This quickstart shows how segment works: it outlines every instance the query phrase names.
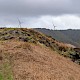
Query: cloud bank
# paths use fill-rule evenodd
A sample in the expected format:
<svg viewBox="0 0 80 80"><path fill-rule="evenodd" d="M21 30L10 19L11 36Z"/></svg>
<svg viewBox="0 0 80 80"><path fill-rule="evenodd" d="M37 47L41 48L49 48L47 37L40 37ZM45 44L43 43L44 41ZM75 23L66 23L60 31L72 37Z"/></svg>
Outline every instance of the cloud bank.
<svg viewBox="0 0 80 80"><path fill-rule="evenodd" d="M49 15L55 15L70 14L80 14L80 3L79 5L80 1L80 0L0 0L0 13L5 14L9 14L7 15L14 14L12 15L16 14L14 15L29 16L34 16Z"/></svg>
<svg viewBox="0 0 80 80"><path fill-rule="evenodd" d="M26 27L41 27L45 28L44 27L48 28L53 29L52 22L58 27L55 28L60 29L75 28L76 30L76 28L80 29L80 16L79 18L80 14L80 0L0 0L0 26L5 26L10 27L8 26L14 27L18 27L18 22L17 18L18 16L21 21L23 26Z"/></svg>

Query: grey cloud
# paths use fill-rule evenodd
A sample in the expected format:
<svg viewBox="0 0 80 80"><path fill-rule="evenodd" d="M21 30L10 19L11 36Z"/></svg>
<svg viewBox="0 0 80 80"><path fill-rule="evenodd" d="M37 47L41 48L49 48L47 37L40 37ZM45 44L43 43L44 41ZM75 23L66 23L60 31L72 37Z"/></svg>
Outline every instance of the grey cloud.
<svg viewBox="0 0 80 80"><path fill-rule="evenodd" d="M0 14L5 14L12 15L10 14L14 15L29 16L33 16L48 15L54 15L69 14L80 14L80 7L79 3L80 5L80 0L0 0Z"/></svg>
<svg viewBox="0 0 80 80"><path fill-rule="evenodd" d="M39 25L43 26L39 23L41 22L41 20L38 21L38 19L40 19L40 16L45 16L43 15L47 16L45 15L54 16L60 16L65 14L74 15L78 15L80 18L80 0L0 0L0 26L9 26L7 25L12 26L18 26L18 22L17 17L19 17L22 22L25 22L22 24L28 25L30 24L33 26L32 24L34 24L35 23L34 27L36 24L36 22L38 27L38 23ZM46 21L46 17L45 20L43 21ZM34 21L36 20L39 22ZM57 24L58 19L56 22ZM49 19L48 23L50 21ZM33 23L31 24L31 21Z"/></svg>

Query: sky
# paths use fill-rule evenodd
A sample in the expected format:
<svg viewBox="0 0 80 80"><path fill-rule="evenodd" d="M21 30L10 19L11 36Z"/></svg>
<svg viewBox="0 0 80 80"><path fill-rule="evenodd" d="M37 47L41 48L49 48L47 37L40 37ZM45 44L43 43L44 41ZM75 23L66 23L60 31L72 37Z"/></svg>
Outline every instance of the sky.
<svg viewBox="0 0 80 80"><path fill-rule="evenodd" d="M80 0L0 0L0 27L19 27L19 24L18 19L20 20L21 24L22 27L31 28L43 28L54 29L53 23L56 27L56 29L80 29Z"/></svg>

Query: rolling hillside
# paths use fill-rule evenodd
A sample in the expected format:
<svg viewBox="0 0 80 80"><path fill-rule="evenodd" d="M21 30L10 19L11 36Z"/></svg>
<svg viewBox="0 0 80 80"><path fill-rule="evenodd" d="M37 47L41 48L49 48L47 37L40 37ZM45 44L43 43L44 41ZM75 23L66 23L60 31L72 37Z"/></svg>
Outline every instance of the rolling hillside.
<svg viewBox="0 0 80 80"><path fill-rule="evenodd" d="M73 47L69 46L68 45L58 41L51 37L45 35L39 32L32 29L20 28L22 29L16 28L4 28L0 29L0 80L80 80L80 65L77 64L80 64L79 59L80 61L80 53L75 51L75 49Z"/></svg>
<svg viewBox="0 0 80 80"><path fill-rule="evenodd" d="M45 34L53 37L57 40L62 42L71 44L77 47L80 47L80 30L70 30L72 29L68 30L54 30L56 31L52 30L51 30L43 28L39 28L35 29Z"/></svg>

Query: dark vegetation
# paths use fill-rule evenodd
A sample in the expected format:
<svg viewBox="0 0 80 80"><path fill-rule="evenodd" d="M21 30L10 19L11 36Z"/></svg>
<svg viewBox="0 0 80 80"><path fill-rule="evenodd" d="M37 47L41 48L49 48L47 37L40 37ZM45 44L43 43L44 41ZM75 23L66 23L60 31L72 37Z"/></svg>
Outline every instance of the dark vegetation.
<svg viewBox="0 0 80 80"><path fill-rule="evenodd" d="M79 64L80 64L80 52L75 50L75 49L72 48L67 46L64 46L64 44L56 40L50 36L45 35L39 32L32 29L20 28L21 29L17 28L1 28L0 31L0 41L11 40L16 40L20 41L33 43L37 44L41 44L51 48L51 49L56 51L60 54L66 57L71 58L71 60ZM2 59L1 57L0 59Z"/></svg>

